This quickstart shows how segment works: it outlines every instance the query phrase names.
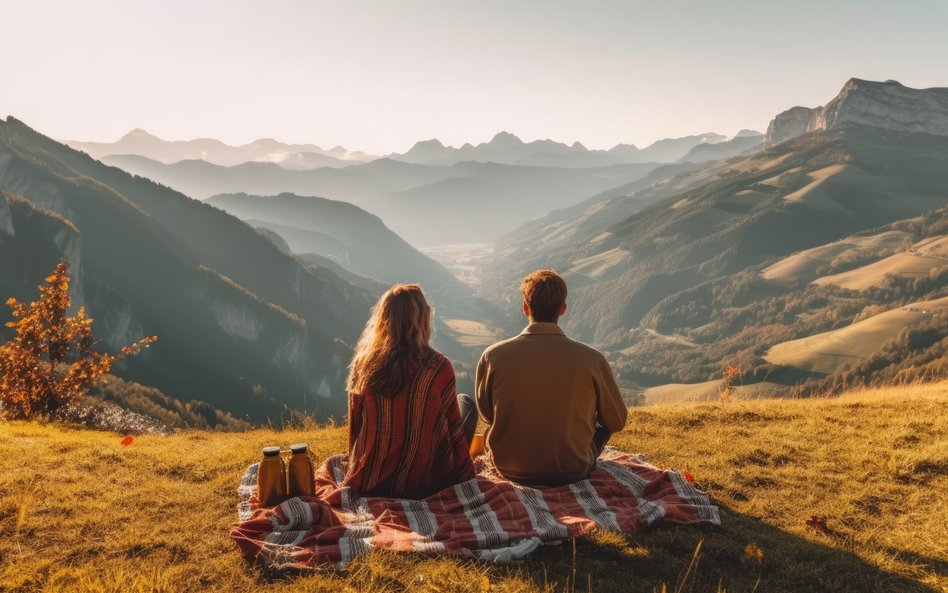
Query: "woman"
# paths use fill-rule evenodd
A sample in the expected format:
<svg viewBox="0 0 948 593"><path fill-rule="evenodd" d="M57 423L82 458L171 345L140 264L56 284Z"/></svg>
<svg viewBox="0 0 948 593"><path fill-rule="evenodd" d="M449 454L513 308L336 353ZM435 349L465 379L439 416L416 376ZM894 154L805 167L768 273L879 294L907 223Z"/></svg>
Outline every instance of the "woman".
<svg viewBox="0 0 948 593"><path fill-rule="evenodd" d="M400 285L387 290L374 307L364 331L356 347L347 384L349 403L349 466L343 484L352 487L361 495L419 499L473 477L467 432L472 436L477 419L472 397L455 395L455 375L451 363L441 354L430 347L432 311L419 285ZM467 426L462 426L459 401L465 409Z"/></svg>

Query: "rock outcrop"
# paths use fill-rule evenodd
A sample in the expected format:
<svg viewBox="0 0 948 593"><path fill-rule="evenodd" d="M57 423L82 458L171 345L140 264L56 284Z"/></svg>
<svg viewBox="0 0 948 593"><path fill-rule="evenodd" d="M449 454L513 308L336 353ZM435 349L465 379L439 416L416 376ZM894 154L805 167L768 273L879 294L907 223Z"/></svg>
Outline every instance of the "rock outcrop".
<svg viewBox="0 0 948 593"><path fill-rule="evenodd" d="M807 132L810 120L818 109L814 109L800 106L795 106L779 114L769 123L764 142L765 146L769 146L790 139L797 137Z"/></svg>
<svg viewBox="0 0 948 593"><path fill-rule="evenodd" d="M765 136L765 147L814 131L830 129L846 122L852 122L906 132L917 132L938 135L948 135L948 88L912 89L892 80L881 82L868 81L853 78L848 81L837 96L824 106L815 108L794 107L777 115L771 122Z"/></svg>

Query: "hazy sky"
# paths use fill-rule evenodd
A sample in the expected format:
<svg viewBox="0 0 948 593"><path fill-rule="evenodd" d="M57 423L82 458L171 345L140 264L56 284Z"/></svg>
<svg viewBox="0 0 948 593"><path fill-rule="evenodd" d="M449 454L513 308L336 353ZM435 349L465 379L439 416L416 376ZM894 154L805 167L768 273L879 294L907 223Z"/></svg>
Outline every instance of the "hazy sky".
<svg viewBox="0 0 948 593"><path fill-rule="evenodd" d="M0 73L0 115L12 115L59 139L114 140L135 126L171 140L213 136L234 144L262 137L364 150L378 154L406 150L415 140L436 137L449 144L486 141L498 130L509 130L528 140L547 137L603 149L623 141L645 146L655 139L708 131L730 134L747 127L763 130L774 114L796 104L814 106L828 101L848 78L895 79L913 87L948 86L948 1L679 1L672 0L571 2L510 0L372 1L133 1L57 2L0 0L5 51Z"/></svg>

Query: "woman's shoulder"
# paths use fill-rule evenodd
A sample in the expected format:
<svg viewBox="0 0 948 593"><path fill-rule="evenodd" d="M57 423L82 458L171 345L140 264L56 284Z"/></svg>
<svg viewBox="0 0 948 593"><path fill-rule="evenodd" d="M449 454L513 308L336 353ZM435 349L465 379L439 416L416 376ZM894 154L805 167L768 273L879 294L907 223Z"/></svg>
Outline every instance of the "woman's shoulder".
<svg viewBox="0 0 948 593"><path fill-rule="evenodd" d="M438 351L430 348L430 351L427 355L425 366L436 369L444 367L452 367L450 360L445 355Z"/></svg>
<svg viewBox="0 0 948 593"><path fill-rule="evenodd" d="M439 376L454 376L454 371L452 362L443 354L433 349L428 355L423 367L427 372L436 374Z"/></svg>

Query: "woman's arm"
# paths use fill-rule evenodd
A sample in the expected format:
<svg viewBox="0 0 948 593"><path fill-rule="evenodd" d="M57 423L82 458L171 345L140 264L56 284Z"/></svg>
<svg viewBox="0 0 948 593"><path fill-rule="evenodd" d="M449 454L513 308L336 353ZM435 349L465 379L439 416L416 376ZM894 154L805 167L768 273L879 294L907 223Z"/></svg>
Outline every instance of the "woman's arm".
<svg viewBox="0 0 948 593"><path fill-rule="evenodd" d="M349 429L348 433L349 453L351 455L355 441L361 431L363 412L363 396L358 394L348 393L348 423Z"/></svg>

